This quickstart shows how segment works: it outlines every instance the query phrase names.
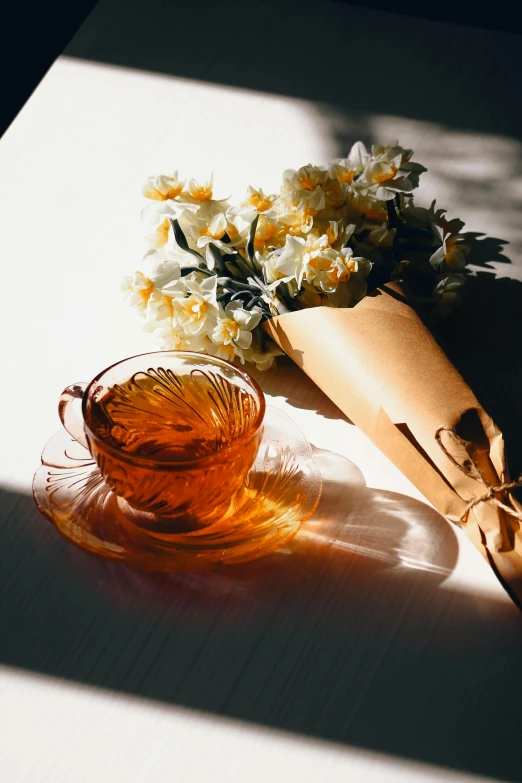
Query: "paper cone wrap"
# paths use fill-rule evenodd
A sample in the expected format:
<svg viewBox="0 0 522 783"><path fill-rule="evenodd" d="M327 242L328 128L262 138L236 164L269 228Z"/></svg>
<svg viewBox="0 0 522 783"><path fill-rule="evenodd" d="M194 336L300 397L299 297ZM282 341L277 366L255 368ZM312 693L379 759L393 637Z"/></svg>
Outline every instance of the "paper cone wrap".
<svg viewBox="0 0 522 783"><path fill-rule="evenodd" d="M509 481L502 435L417 313L407 288L397 283L389 283L367 296L355 308L343 309L324 307L311 308L275 317L265 323L267 333L410 480L441 514L462 525L469 537L491 564L514 599L522 603L522 543L519 520L490 501L480 502L463 517L469 502L485 494L485 481L491 488ZM459 464L470 458L482 473L482 482L469 476L445 454L435 435L442 426L455 431L461 440L452 437L450 432L441 433L442 443ZM497 496L517 512L521 507L504 491Z"/></svg>

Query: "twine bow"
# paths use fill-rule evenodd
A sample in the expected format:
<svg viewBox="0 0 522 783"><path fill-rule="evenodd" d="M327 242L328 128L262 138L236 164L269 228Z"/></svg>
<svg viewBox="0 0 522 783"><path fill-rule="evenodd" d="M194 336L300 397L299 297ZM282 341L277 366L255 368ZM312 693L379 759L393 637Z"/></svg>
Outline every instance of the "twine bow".
<svg viewBox="0 0 522 783"><path fill-rule="evenodd" d="M462 463L458 462L442 442L441 432L450 432L455 441L460 445L465 448L466 442L457 435L454 429L448 426L441 426L434 435L439 446L445 455L464 475L477 480L481 483L485 490L483 494L469 502L466 506L460 518L462 523L471 510L477 505L484 502L493 502L497 507L501 508L507 513L519 520L522 521L522 513L502 502L496 495L501 492L510 490L518 487L522 487L522 474L517 480L509 482L505 482L497 486L492 486L485 478L482 472L478 466L469 455Z"/></svg>

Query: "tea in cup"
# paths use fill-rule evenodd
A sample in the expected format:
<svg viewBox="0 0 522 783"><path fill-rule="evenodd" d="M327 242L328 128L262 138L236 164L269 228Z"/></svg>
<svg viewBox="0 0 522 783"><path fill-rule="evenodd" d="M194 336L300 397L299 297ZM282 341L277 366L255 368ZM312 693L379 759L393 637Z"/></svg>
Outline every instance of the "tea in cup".
<svg viewBox="0 0 522 783"><path fill-rule="evenodd" d="M120 361L102 372L88 384L74 384L63 391L59 405L59 412L63 425L72 436L89 450L106 482L114 492L134 509L143 512L144 525L157 530L159 521L182 517L190 522L190 527L204 526L208 518L240 490L253 464L261 442L265 403L261 389L247 373L219 358L187 351L165 351L144 354ZM77 412L71 402L82 398L82 416Z"/></svg>

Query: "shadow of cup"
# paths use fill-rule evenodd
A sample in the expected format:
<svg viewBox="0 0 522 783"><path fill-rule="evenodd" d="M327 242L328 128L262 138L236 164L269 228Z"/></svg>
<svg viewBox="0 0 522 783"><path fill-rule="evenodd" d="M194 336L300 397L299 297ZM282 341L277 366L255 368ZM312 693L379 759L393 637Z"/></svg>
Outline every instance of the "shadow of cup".
<svg viewBox="0 0 522 783"><path fill-rule="evenodd" d="M306 603L313 606L316 597L331 585L348 599L356 591L360 599L361 591L388 590L406 580L425 589L435 588L450 575L457 561L457 540L449 522L426 504L403 495L367 487L361 472L354 463L338 454L314 448L314 457L323 477L323 493L317 510L288 544L270 555L249 563L219 568L206 573L146 573L128 566L88 558L71 548L70 556L83 571L110 590L110 600L143 605L153 612L175 611L189 605L204 616L218 609L239 618L241 608L250 611L284 603L290 606Z"/></svg>

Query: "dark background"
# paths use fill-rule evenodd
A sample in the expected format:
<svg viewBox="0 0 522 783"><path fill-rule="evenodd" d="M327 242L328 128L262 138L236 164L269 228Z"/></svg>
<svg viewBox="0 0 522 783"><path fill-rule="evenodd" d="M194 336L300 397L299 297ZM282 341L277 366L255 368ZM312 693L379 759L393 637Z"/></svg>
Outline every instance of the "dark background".
<svg viewBox="0 0 522 783"><path fill-rule="evenodd" d="M47 0L43 2L29 0L23 3L12 3L0 13L0 71L2 75L2 93L0 103L0 135L2 135L50 67L96 4L96 0ZM409 0L356 1L347 4L394 13L510 32L519 32L522 27L515 4L500 2L489 4L442 2L434 4ZM444 43L441 41L441 56L444 56ZM346 0L335 0L345 4ZM377 23L383 24L380 18ZM317 6L322 7L319 0Z"/></svg>

